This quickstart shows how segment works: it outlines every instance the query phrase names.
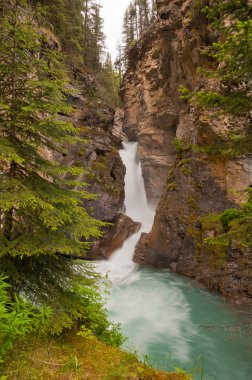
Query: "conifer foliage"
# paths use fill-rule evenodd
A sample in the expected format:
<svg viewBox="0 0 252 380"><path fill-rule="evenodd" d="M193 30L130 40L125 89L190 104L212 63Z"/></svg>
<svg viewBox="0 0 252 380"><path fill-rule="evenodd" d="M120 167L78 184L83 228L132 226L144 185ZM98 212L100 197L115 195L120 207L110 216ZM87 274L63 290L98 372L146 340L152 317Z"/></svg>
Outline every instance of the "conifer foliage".
<svg viewBox="0 0 252 380"><path fill-rule="evenodd" d="M97 278L92 269L86 266L77 267L70 259L71 254L77 255L85 253L90 238L99 237L101 222L95 220L87 214L82 202L94 197L85 190L84 184L74 178L84 173L81 167L63 167L49 159L52 152L62 152L64 144L82 143L79 130L70 123L60 120L59 114L63 115L69 112L63 93L65 85L61 78L63 70L59 52L50 50L47 39L37 26L35 16L24 0L12 0L5 8L0 21L0 213L0 271L7 275L10 285L9 291L14 302L16 295L26 296L35 306L51 306L53 322L50 328L51 333L60 334L64 328L70 328L76 322L84 322L92 332L105 339L120 343L121 336L116 330L111 329L102 305L102 300L96 285ZM2 316L0 307L0 322Z"/></svg>
<svg viewBox="0 0 252 380"><path fill-rule="evenodd" d="M77 136L78 130L70 124L59 120L58 114L68 112L63 93L63 83L56 75L58 60L57 54L43 47L43 35L39 35L33 26L30 20L24 22L18 6L17 1L0 25L1 46L0 73L0 104L1 110L0 117L1 143L0 155L1 183L0 187L1 195L0 205L1 213L1 250L2 254L14 255L18 257L59 252L69 254L75 252L83 252L87 243L81 243L81 238L88 239L92 236L99 236L98 222L89 217L82 205L81 199L92 197L86 192L69 190L62 186L68 183L62 179L62 174L67 172L79 176L84 170L80 168L63 168L45 157L49 151L60 150L60 145L65 142L73 143L79 139Z"/></svg>
<svg viewBox="0 0 252 380"><path fill-rule="evenodd" d="M67 63L74 67L81 67L84 65L86 69L91 71L98 81L102 88L99 94L108 105L113 107L118 105L119 101L118 90L118 85L115 86L115 78L118 76L112 64L113 73L110 72L111 67L106 64L105 41L105 36L103 30L103 26L104 22L101 16L102 5L96 0L35 0L33 2L40 13L39 22L47 29L51 30L59 41L62 49L64 52ZM111 96L111 87L113 87Z"/></svg>
<svg viewBox="0 0 252 380"><path fill-rule="evenodd" d="M123 61L124 68L128 67L127 66L127 59L128 51L133 47L135 43L151 25L155 21L156 15L156 0L151 1L147 0L132 0L124 13L122 37L123 37L123 54L119 54L118 59L118 64ZM123 58L120 56L123 55Z"/></svg>
<svg viewBox="0 0 252 380"><path fill-rule="evenodd" d="M69 60L72 59L76 63L82 63L83 43L84 43L83 22L83 17L82 12L84 11L83 0L34 0L30 3L37 6L41 14L40 21L45 23L45 26L51 28L60 40L63 49L67 55Z"/></svg>
<svg viewBox="0 0 252 380"><path fill-rule="evenodd" d="M96 72L100 69L104 51L105 37L103 30L103 20L101 16L101 5L95 0L36 0L35 2L41 6L44 16L40 22L44 22L46 27L52 28L55 33L59 38L63 49L67 56L68 61L70 61L74 64L84 64L93 71Z"/></svg>
<svg viewBox="0 0 252 380"><path fill-rule="evenodd" d="M103 30L103 20L101 16L101 5L96 2L92 0L85 0L84 3L84 52L83 50L84 64L91 69L97 73L101 68L102 64L101 64L104 53L105 36Z"/></svg>

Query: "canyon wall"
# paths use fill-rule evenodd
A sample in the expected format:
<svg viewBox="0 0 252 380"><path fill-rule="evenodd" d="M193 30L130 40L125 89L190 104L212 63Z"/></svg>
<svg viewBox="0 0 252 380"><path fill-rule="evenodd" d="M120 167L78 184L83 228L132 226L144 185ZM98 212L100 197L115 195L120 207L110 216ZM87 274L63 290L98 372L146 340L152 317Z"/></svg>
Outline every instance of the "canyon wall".
<svg viewBox="0 0 252 380"><path fill-rule="evenodd" d="M135 253L135 261L141 264L171 269L180 273L195 277L212 289L216 289L233 300L252 299L252 272L249 265L242 267L241 252L233 240L227 248L224 257L213 251L209 251L204 244L206 238L216 236L217 231L203 227L202 218L212 213L219 213L230 207L239 207L247 198L246 189L252 185L252 158L244 156L231 158L221 154L221 149L226 147L229 132L241 132L247 128L247 119L240 117L235 117L196 107L180 97L179 90L180 86L186 86L189 90L214 89L220 84L215 80L209 80L200 75L197 70L198 66L214 67L215 63L201 53L215 40L216 36L209 30L206 18L200 13L193 0L158 1L158 17L156 22L135 45L129 53L129 67L124 79L122 94L125 102L124 131L129 138L139 142L139 153L149 202L159 200L153 228L150 234L142 234ZM177 142L177 151L174 142L175 137Z"/></svg>

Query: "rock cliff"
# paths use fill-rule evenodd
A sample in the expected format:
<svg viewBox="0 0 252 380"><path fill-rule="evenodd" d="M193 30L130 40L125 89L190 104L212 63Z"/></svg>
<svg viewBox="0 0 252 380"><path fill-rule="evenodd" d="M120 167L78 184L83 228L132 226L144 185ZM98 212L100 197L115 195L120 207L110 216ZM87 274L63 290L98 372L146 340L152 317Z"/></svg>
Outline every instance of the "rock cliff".
<svg viewBox="0 0 252 380"><path fill-rule="evenodd" d="M124 80L122 92L125 103L124 131L130 139L137 139L139 143L139 153L149 201L160 199L151 233L142 235L135 252L135 261L141 264L171 269L183 274L193 276L210 287L233 299L251 299L251 285L252 277L251 266L243 266L241 259L242 254L235 246L235 242L231 242L225 253L219 254L206 248L204 239L218 234L215 230L203 226L202 218L212 213L225 211L228 207L238 207L247 199L246 190L252 183L252 158L242 156L233 158L224 155L220 152L227 145L229 131L242 131L247 129L247 120L240 117L232 117L196 107L180 98L179 89L181 85L193 90L214 88L219 85L216 81L204 79L197 71L198 66L214 67L215 63L201 53L216 38L207 27L207 19L199 12L198 5L208 2L196 2L192 0L158 0L158 20L135 45L131 50L129 56L130 64ZM175 136L177 140L177 152L174 143Z"/></svg>

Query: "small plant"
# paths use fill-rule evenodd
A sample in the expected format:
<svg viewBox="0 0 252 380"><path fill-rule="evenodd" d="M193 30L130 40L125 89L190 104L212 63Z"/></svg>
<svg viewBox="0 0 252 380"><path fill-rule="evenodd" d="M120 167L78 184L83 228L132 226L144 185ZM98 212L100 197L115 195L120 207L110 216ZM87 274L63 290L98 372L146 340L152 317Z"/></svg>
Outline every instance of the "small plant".
<svg viewBox="0 0 252 380"><path fill-rule="evenodd" d="M244 214L242 210L235 209L231 208L233 209L228 209L221 214L220 220L222 224L224 229L227 230L231 221L232 221L235 219L242 217Z"/></svg>
<svg viewBox="0 0 252 380"><path fill-rule="evenodd" d="M192 95L192 94L187 87L186 87L182 85L179 86L180 99L188 101L191 99Z"/></svg>
<svg viewBox="0 0 252 380"><path fill-rule="evenodd" d="M167 191L176 191L178 188L178 184L174 182L173 183L169 183L167 186Z"/></svg>
<svg viewBox="0 0 252 380"><path fill-rule="evenodd" d="M4 361L4 358L8 351L12 349L14 343L18 338L22 338L36 329L40 333L45 331L49 322L51 313L49 308L39 309L31 305L29 302L22 298L15 297L14 302L11 298L10 285L8 285L6 281L8 279L4 275L0 275L0 363Z"/></svg>
<svg viewBox="0 0 252 380"><path fill-rule="evenodd" d="M77 333L77 335L89 340L93 340L95 337L90 329L86 328L83 324L83 326L81 326L81 330Z"/></svg>
<svg viewBox="0 0 252 380"><path fill-rule="evenodd" d="M69 358L69 359L65 365L63 366L63 370L64 372L71 371L77 372L80 368L80 364L76 356L72 355Z"/></svg>
<svg viewBox="0 0 252 380"><path fill-rule="evenodd" d="M178 153L180 154L187 150L187 147L181 139L177 138L175 138L174 141L175 146Z"/></svg>

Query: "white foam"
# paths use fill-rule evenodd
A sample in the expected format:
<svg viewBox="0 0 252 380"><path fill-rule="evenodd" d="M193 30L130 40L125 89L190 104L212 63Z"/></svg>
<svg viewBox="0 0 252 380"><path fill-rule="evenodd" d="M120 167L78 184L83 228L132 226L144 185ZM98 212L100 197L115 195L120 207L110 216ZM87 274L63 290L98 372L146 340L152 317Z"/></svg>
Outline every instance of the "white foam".
<svg viewBox="0 0 252 380"><path fill-rule="evenodd" d="M141 165L137 155L138 144L135 142L127 142L123 144L123 148L119 153L126 168L125 183L125 199L126 215L132 218L133 220L141 223L141 230L126 240L122 247L115 252L108 261L102 261L97 264L98 271L104 274L108 273L109 279L114 283L128 283L137 278L136 269L137 266L132 261L135 249L142 232L149 232L152 226L155 213L155 209L153 206L149 205L147 201Z"/></svg>

